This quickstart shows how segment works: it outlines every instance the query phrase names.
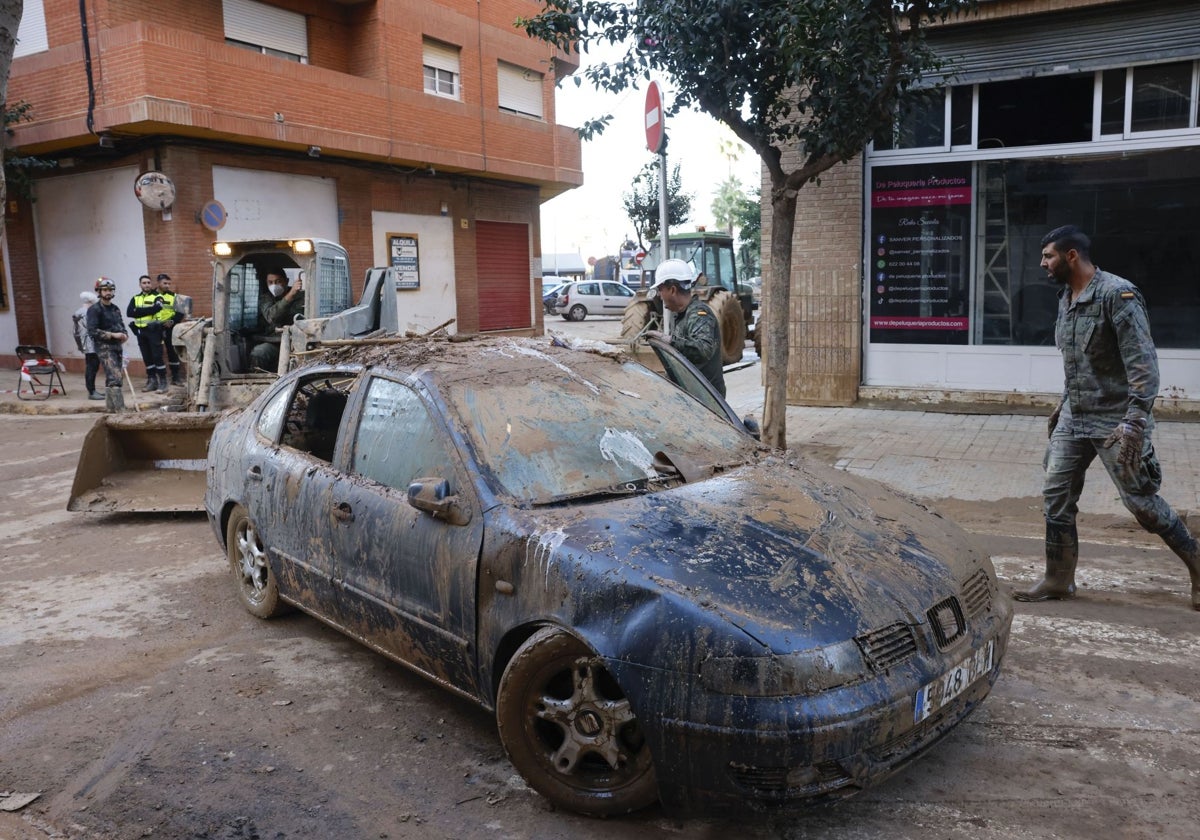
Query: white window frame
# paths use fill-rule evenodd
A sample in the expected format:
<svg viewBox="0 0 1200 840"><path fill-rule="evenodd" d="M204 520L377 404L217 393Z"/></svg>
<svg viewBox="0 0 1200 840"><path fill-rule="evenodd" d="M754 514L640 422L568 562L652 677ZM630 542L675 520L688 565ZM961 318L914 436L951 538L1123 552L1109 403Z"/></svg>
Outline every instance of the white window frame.
<svg viewBox="0 0 1200 840"><path fill-rule="evenodd" d="M446 43L427 38L423 42L423 83L425 92L431 95L458 100L461 100L461 71L460 48ZM442 89L444 82L449 82L450 93Z"/></svg>
<svg viewBox="0 0 1200 840"><path fill-rule="evenodd" d="M535 119L544 119L543 87L544 77L541 73L503 61L498 61L498 103L500 110Z"/></svg>
<svg viewBox="0 0 1200 840"><path fill-rule="evenodd" d="M251 0L222 0L224 28L226 43L301 63L308 63L307 18L302 14Z"/></svg>

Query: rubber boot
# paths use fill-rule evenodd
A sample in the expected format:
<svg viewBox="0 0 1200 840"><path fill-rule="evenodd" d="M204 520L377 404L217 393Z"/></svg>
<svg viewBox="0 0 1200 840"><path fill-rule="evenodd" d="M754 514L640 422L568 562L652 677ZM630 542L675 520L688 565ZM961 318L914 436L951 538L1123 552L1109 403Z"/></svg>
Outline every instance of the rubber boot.
<svg viewBox="0 0 1200 840"><path fill-rule="evenodd" d="M1193 609L1200 610L1200 545L1190 532L1182 520L1176 516L1171 527L1159 535L1165 544L1178 556L1182 559L1189 571L1191 582L1191 601Z"/></svg>
<svg viewBox="0 0 1200 840"><path fill-rule="evenodd" d="M185 384L182 376L180 363L170 363L170 381L172 385L183 385Z"/></svg>
<svg viewBox="0 0 1200 840"><path fill-rule="evenodd" d="M147 372L147 381L142 391L147 393L159 390L158 389L158 377L157 370L151 367Z"/></svg>
<svg viewBox="0 0 1200 840"><path fill-rule="evenodd" d="M105 395L106 405L106 410L110 413L121 413L125 411L122 386L118 385L106 387Z"/></svg>
<svg viewBox="0 0 1200 840"><path fill-rule="evenodd" d="M157 369L157 382L158 386L156 390L160 393L166 393L169 391L169 387L167 379L167 372L165 367L161 367Z"/></svg>
<svg viewBox="0 0 1200 840"><path fill-rule="evenodd" d="M1014 591L1013 596L1015 600L1027 602L1038 602L1048 600L1063 600L1073 598L1075 594L1074 575L1078 559L1078 543L1076 525L1065 526L1047 523L1045 542L1046 570L1044 579L1030 589Z"/></svg>

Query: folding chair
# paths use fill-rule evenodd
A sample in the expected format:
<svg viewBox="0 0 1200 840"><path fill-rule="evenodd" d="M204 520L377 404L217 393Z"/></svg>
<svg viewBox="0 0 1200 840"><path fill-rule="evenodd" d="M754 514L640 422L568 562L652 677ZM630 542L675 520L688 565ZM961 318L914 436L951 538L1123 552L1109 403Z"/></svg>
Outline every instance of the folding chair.
<svg viewBox="0 0 1200 840"><path fill-rule="evenodd" d="M58 393L65 395L66 391L61 376L59 364L47 348L40 345L17 345L15 352L21 363L17 395L19 399L46 399L52 394L55 377L58 381ZM44 384L38 377L48 377ZM44 392L39 393L39 385L45 388Z"/></svg>

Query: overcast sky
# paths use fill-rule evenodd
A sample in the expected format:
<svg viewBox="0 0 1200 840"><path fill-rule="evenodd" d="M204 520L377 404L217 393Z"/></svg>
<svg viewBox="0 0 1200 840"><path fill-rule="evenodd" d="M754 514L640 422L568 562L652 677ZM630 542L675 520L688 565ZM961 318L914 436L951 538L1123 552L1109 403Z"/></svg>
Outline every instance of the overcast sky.
<svg viewBox="0 0 1200 840"><path fill-rule="evenodd" d="M618 95L596 92L585 79L579 88L569 78L557 91L557 123L574 127L590 119L612 113L613 120L600 137L582 141L584 184L542 205L542 253L578 253L584 260L616 253L624 238L636 236L622 206L622 194L630 190L633 179L653 156L646 150L644 123L645 87ZM759 164L753 152L739 142L725 126L698 112L687 112L667 120L668 170L680 163L683 190L693 195L692 218L678 229L694 230L699 224L715 230L710 207L717 187L731 172L739 178L745 192L759 185ZM739 159L732 163L722 154L721 140L738 143L742 150ZM672 99L672 91L664 79L658 81L668 105Z"/></svg>

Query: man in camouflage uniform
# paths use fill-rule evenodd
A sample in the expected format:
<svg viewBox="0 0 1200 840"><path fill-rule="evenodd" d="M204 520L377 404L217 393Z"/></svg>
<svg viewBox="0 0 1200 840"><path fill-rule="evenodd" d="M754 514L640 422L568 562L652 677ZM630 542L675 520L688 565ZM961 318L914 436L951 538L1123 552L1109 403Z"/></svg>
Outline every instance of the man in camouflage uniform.
<svg viewBox="0 0 1200 840"><path fill-rule="evenodd" d="M672 345L702 373L722 396L726 396L721 349L722 345L719 323L711 308L707 304L691 296L695 280L690 266L682 260L670 259L659 264L652 289L662 300L664 307L678 316L669 337L659 333L650 333Z"/></svg>
<svg viewBox="0 0 1200 840"><path fill-rule="evenodd" d="M1182 559L1190 572L1192 608L1200 610L1200 547L1173 509L1158 494L1163 476L1151 441L1153 405L1159 389L1158 363L1142 295L1130 281L1098 269L1089 259L1090 238L1070 224L1051 231L1042 240L1041 265L1061 287L1055 335L1064 360L1065 386L1062 402L1048 421L1050 437L1045 458L1044 498L1046 571L1044 579L1029 590L1013 592L1016 600L1031 601L1072 598L1075 592L1074 574L1078 557L1077 508L1088 466L1098 457L1116 486L1123 502L1144 529L1160 536L1170 549Z"/></svg>

